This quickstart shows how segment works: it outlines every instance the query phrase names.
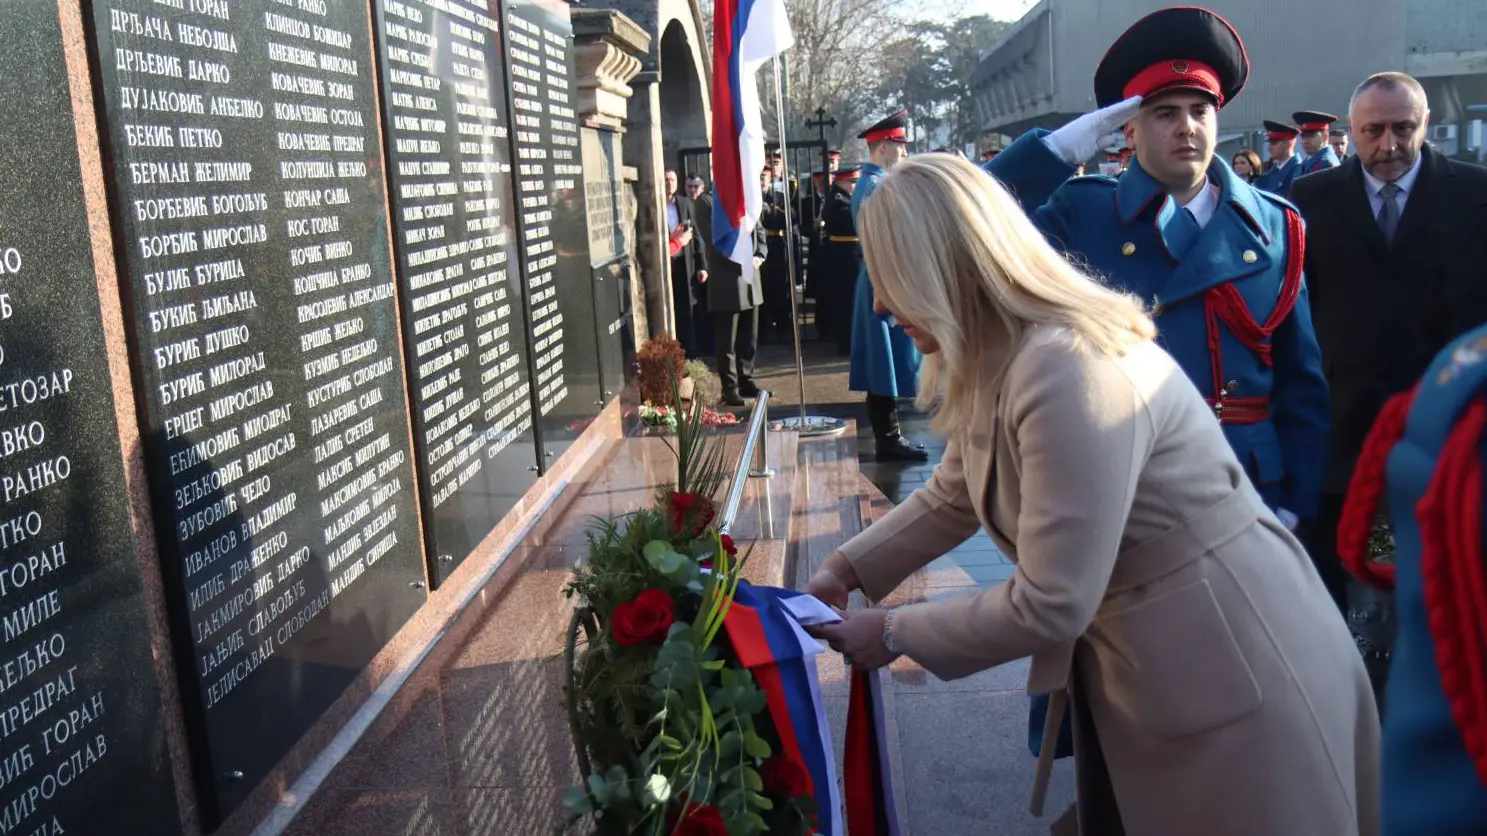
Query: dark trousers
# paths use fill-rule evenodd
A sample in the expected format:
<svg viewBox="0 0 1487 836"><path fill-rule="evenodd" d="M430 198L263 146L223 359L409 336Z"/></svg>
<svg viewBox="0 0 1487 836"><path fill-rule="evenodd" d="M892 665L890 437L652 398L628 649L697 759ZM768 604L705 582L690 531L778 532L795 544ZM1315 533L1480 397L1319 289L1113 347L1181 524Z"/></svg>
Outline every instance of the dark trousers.
<svg viewBox="0 0 1487 836"><path fill-rule="evenodd" d="M738 393L741 388L748 388L753 382L754 364L758 343L758 308L753 308L738 312L715 312L713 316L715 325L714 340L717 369L723 393Z"/></svg>
<svg viewBox="0 0 1487 836"><path fill-rule="evenodd" d="M892 397L869 393L866 397L870 425L876 438L881 439L897 439L901 437L901 432L898 417L897 400Z"/></svg>
<svg viewBox="0 0 1487 836"><path fill-rule="evenodd" d="M695 306L692 300L691 288L692 277L687 275L685 258L672 258L671 263L671 270L673 297L673 309L676 325L674 336L681 344L688 357L696 357L698 346L696 321L694 317Z"/></svg>
<svg viewBox="0 0 1487 836"><path fill-rule="evenodd" d="M1346 619L1349 610L1347 591L1349 576L1337 553L1337 530L1345 498L1341 495L1323 494L1317 517L1307 523L1302 538L1309 554L1323 582L1339 610Z"/></svg>

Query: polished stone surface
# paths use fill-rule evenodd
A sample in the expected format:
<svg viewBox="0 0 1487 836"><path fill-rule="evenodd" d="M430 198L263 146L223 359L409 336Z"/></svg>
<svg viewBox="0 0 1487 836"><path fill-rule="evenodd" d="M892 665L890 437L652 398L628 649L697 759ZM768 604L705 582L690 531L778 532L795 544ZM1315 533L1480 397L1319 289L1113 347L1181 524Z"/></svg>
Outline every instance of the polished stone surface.
<svg viewBox="0 0 1487 836"><path fill-rule="evenodd" d="M505 37L517 206L521 275L527 293L526 308L534 369L533 392L543 462L550 463L568 447L606 401L601 384L593 273L590 266L580 133L576 112L577 86L574 79L572 27L566 3L515 0L501 4Z"/></svg>
<svg viewBox="0 0 1487 836"><path fill-rule="evenodd" d="M447 10L416 1L375 3L384 126L387 137L389 184L404 333L408 337L413 429L431 579L437 587L454 571L536 482L539 459L534 428L530 361L515 218L520 214L513 197L508 119L508 89L499 22L489 17L486 3L451 0Z"/></svg>
<svg viewBox="0 0 1487 836"><path fill-rule="evenodd" d="M91 6L97 77L122 274L162 553L205 825L211 829L249 794L427 599L388 236L368 8L354 4L103 0Z"/></svg>
<svg viewBox="0 0 1487 836"><path fill-rule="evenodd" d="M0 80L0 187L0 413L0 636L3 640L3 690L0 694L0 828L9 833L179 833L181 827L139 568L106 351L57 2L19 0L0 11Z"/></svg>

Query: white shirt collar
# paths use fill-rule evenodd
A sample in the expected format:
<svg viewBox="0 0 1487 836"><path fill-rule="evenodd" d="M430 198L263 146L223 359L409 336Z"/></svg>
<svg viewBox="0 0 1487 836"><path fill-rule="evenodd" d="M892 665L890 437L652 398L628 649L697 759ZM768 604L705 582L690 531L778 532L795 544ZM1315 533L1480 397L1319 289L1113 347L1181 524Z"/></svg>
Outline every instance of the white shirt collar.
<svg viewBox="0 0 1487 836"><path fill-rule="evenodd" d="M1181 206L1191 213L1200 228L1205 227L1216 211L1218 204L1218 190L1210 180L1206 180L1204 185L1196 195L1186 204Z"/></svg>
<svg viewBox="0 0 1487 836"><path fill-rule="evenodd" d="M1400 198L1409 195L1418 176L1423 161L1424 153L1423 148L1412 167L1403 175L1394 182L1400 188ZM1363 173L1370 198L1382 198L1380 193L1386 182L1375 177L1364 166Z"/></svg>

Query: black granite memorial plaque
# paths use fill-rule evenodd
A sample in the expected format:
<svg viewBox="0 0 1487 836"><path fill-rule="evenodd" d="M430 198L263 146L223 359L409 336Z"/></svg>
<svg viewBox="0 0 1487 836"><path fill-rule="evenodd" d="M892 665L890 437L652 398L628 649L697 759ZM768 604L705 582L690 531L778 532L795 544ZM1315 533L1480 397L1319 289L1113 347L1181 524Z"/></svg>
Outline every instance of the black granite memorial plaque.
<svg viewBox="0 0 1487 836"><path fill-rule="evenodd" d="M112 173L111 195L131 312L141 412L151 434L148 458L168 582L172 585L175 627L205 818L213 828L287 751L425 600L383 185L368 8L362 4L316 0L96 0L92 30Z"/></svg>
<svg viewBox="0 0 1487 836"><path fill-rule="evenodd" d="M631 227L626 219L620 134L585 127L582 131L582 150L588 224L589 255L593 274L601 383L605 400L623 388L634 359L635 345L631 320L629 241Z"/></svg>
<svg viewBox="0 0 1487 836"><path fill-rule="evenodd" d="M504 31L511 96L511 126L522 275L526 291L532 348L533 392L543 458L549 466L577 437L602 407L592 274L589 266L587 223L572 55L572 27L567 6L562 0L510 0L504 4Z"/></svg>
<svg viewBox="0 0 1487 836"><path fill-rule="evenodd" d="M0 833L180 833L179 821L129 509L103 334L57 4L46 0L19 0L0 6L0 114L0 204L0 468L0 723Z"/></svg>
<svg viewBox="0 0 1487 836"><path fill-rule="evenodd" d="M407 346L415 442L431 577L441 583L535 484L537 468L523 296L512 216L511 155L507 125L507 89L498 22L480 0L376 0L377 33L399 281Z"/></svg>

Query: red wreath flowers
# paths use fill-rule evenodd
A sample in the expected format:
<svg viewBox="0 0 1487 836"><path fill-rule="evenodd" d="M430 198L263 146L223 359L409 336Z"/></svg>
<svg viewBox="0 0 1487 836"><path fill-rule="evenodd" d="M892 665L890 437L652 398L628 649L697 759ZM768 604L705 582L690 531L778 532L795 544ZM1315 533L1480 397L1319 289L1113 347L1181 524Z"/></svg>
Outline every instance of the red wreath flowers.
<svg viewBox="0 0 1487 836"><path fill-rule="evenodd" d="M693 805L689 802L684 813L679 816L673 814L669 822L674 836L727 836L728 832L721 812L714 806L705 804Z"/></svg>
<svg viewBox="0 0 1487 836"><path fill-rule="evenodd" d="M672 527L679 535L693 537L701 533L713 519L715 512L713 504L709 499L691 493L671 492L669 504L669 514Z"/></svg>
<svg viewBox="0 0 1487 836"><path fill-rule="evenodd" d="M610 621L615 641L624 646L659 644L665 640L670 627L675 620L674 605L670 595L660 589L647 589L638 594L633 601L620 603L613 608Z"/></svg>
<svg viewBox="0 0 1487 836"><path fill-rule="evenodd" d="M811 780L808 772L798 760L780 754L765 761L760 770L761 778L765 788L768 792L792 798L810 795L812 791Z"/></svg>

